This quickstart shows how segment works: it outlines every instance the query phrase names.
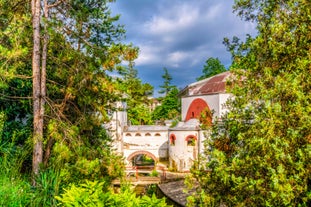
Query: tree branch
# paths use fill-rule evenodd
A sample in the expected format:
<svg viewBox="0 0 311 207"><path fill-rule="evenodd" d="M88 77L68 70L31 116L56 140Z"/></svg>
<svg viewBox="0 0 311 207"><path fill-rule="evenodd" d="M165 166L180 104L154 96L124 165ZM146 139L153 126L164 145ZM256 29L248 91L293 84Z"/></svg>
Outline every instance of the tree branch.
<svg viewBox="0 0 311 207"><path fill-rule="evenodd" d="M60 0L56 2L56 3L48 5L47 9L48 8L49 9L55 7L56 7L62 3L64 2L64 0Z"/></svg>

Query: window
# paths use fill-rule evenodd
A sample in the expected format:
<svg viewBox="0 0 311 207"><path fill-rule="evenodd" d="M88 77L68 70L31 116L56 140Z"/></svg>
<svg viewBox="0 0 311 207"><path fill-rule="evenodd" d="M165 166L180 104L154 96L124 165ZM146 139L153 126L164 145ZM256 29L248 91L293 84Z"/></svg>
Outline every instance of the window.
<svg viewBox="0 0 311 207"><path fill-rule="evenodd" d="M187 146L195 146L195 139L188 139L187 142Z"/></svg>
<svg viewBox="0 0 311 207"><path fill-rule="evenodd" d="M131 133L126 133L125 137L126 136L131 136Z"/></svg>
<svg viewBox="0 0 311 207"><path fill-rule="evenodd" d="M161 136L160 133L156 133L155 136Z"/></svg>
<svg viewBox="0 0 311 207"><path fill-rule="evenodd" d="M151 134L150 133L146 133L145 136L151 136Z"/></svg>
<svg viewBox="0 0 311 207"><path fill-rule="evenodd" d="M140 133L136 133L135 136L141 136L141 134Z"/></svg>
<svg viewBox="0 0 311 207"><path fill-rule="evenodd" d="M174 146L175 145L176 137L174 134L171 134L170 137L170 145Z"/></svg>
<svg viewBox="0 0 311 207"><path fill-rule="evenodd" d="M193 135L190 135L186 137L187 145L188 146L195 146L197 138Z"/></svg>

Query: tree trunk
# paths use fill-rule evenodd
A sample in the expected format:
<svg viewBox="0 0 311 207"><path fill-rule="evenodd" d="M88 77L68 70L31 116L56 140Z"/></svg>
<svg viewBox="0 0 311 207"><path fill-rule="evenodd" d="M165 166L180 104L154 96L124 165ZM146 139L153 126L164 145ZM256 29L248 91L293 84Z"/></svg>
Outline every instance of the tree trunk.
<svg viewBox="0 0 311 207"><path fill-rule="evenodd" d="M44 32L42 50L42 56L41 75L41 84L40 89L41 93L40 112L40 127L42 124L42 129L43 131L44 121L45 108L46 96L46 75L47 55L47 50L49 37L47 29L47 20L49 15L48 12L48 7L47 0L44 0L44 19L45 17L44 24ZM47 165L48 158L44 158L44 165Z"/></svg>
<svg viewBox="0 0 311 207"><path fill-rule="evenodd" d="M42 163L43 155L43 118L41 110L41 101L42 97L41 90L41 83L40 60L40 15L41 9L40 4L40 0L32 0L31 5L32 5L32 9L33 41L33 50L32 61L33 83L33 128L34 126L33 133L33 155L32 166L33 174L36 175L39 173L40 164ZM34 186L36 181L33 181Z"/></svg>

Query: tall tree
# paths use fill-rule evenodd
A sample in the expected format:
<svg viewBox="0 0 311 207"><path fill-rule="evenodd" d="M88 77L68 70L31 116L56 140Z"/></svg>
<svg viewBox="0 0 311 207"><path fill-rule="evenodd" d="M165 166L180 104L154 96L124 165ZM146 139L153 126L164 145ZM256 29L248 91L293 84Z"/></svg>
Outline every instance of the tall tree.
<svg viewBox="0 0 311 207"><path fill-rule="evenodd" d="M45 83L43 79L44 75L41 70L41 37L40 33L41 7L41 0L32 0L31 3L32 17L33 39L33 52L32 56L33 88L33 124L34 128L33 133L33 160L32 164L33 168L33 173L38 174L40 165L43 159L43 130L44 102L44 98L42 93Z"/></svg>
<svg viewBox="0 0 311 207"><path fill-rule="evenodd" d="M81 159L80 164L90 160L90 153L107 153L109 148L108 144L102 143L102 138L108 140L101 127L103 122L107 121L106 113L111 103L120 98L114 81L107 75L106 70L114 70L122 60L133 60L136 56L137 51L130 46L121 44L124 32L123 28L114 23L119 18L111 16L108 5L108 1L55 1L35 0L29 1L27 5L12 1L2 0L0 10L1 15L0 22L0 68L2 72L1 86L7 93L11 92L8 88L13 87L13 83L29 83L28 78L32 76L27 72L32 69L33 85L33 173L38 174L42 162L48 163L50 156L53 161L63 160L59 163L67 162L66 158L57 157L57 153L61 152L60 147L65 147L70 151L72 159ZM94 147L102 145L101 149ZM25 94L31 95L30 90ZM32 55L32 62L28 61ZM77 148L84 150L78 152ZM76 160L70 163L78 163ZM8 98L13 98L6 94ZM50 155L53 150L54 155ZM103 167L107 173L107 168Z"/></svg>
<svg viewBox="0 0 311 207"><path fill-rule="evenodd" d="M125 101L127 102L127 113L128 119L133 125L150 124L152 123L151 117L150 106L151 102L149 97L153 94L153 87L148 83L143 83L138 77L138 71L134 67L133 63L129 63L129 67L124 67L120 74L123 76L123 80L122 80L120 85L121 89L126 95Z"/></svg>
<svg viewBox="0 0 311 207"><path fill-rule="evenodd" d="M235 80L231 81L232 85L230 91L236 97L228 103L230 112L222 118L223 122L219 124L215 123L211 139L208 143L213 147L206 149L205 154L209 156L209 161L202 165L202 169L193 172L201 185L201 193L198 202L205 206L216 206L220 205L233 206L310 206L311 194L311 152L311 130L310 126L311 120L311 75L310 71L311 63L310 53L311 43L311 9L311 2L303 0L274 1L262 0L238 0L234 7L238 14L247 20L251 20L257 22L258 36L250 39L232 52L247 51L244 55L239 54L235 56L235 68L241 68L246 70L233 70ZM210 169L212 172L206 173L205 169Z"/></svg>
<svg viewBox="0 0 311 207"><path fill-rule="evenodd" d="M167 68L164 67L163 70L164 70L164 74L162 75L163 81L163 85L160 85L161 90L159 92L160 94L164 94L165 96L171 91L174 86L172 85L171 84L172 77L169 73Z"/></svg>
<svg viewBox="0 0 311 207"><path fill-rule="evenodd" d="M180 104L181 106L180 100L178 96L179 91L176 86L175 88L172 88L170 92L162 99L161 104L162 105L157 106L153 112L152 113L152 119L155 120L160 120L164 121L165 120L178 119L180 115L180 109L181 111Z"/></svg>
<svg viewBox="0 0 311 207"><path fill-rule="evenodd" d="M219 59L211 57L207 59L202 71L202 73L204 74L197 78L198 81L218 74L226 71L226 70L225 66L221 63Z"/></svg>

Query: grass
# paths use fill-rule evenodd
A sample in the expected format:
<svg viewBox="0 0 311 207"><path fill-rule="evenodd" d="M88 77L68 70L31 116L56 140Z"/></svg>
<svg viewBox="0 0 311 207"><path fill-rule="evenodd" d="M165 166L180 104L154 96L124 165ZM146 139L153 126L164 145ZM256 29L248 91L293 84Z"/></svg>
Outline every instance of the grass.
<svg viewBox="0 0 311 207"><path fill-rule="evenodd" d="M31 177L29 173L21 173L21 169L24 162L29 156L29 150L21 147L22 148L17 147L12 144L1 144L0 149L0 206L13 207L19 207L28 206L32 207L39 206L56 206L57 202L54 196L58 194L59 186L59 175L51 170L43 171L36 179L37 184L35 188L31 185Z"/></svg>
<svg viewBox="0 0 311 207"><path fill-rule="evenodd" d="M1 173L0 182L0 187L1 185L0 192L0 206L16 207L21 206L29 206L31 199L31 187L29 183L23 179L18 177L14 177L6 174Z"/></svg>

